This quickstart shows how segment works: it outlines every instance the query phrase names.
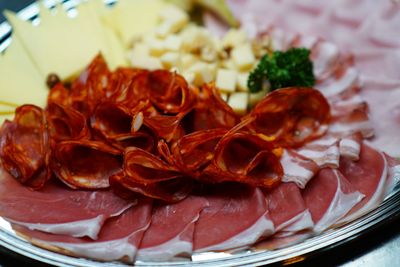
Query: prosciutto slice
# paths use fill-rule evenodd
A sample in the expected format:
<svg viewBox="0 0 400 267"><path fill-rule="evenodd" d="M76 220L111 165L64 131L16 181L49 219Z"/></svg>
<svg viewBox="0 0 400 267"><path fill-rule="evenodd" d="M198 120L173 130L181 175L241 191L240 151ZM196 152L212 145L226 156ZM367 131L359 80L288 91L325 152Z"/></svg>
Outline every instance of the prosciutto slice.
<svg viewBox="0 0 400 267"><path fill-rule="evenodd" d="M326 168L321 170L317 176L312 179L305 189L301 192L306 205L310 212L315 225L313 229L315 233L319 233L327 229L336 223L340 219L344 217L352 208L364 198L364 195L357 190L338 170Z"/></svg>
<svg viewBox="0 0 400 267"><path fill-rule="evenodd" d="M274 226L269 216L268 206L264 195L260 189L248 188L242 186L232 185L225 185L214 191L213 194L207 196L210 205L204 209L195 227L193 248L195 252L214 251L221 251L248 247L260 239L271 235L274 231Z"/></svg>
<svg viewBox="0 0 400 267"><path fill-rule="evenodd" d="M312 229L314 225L310 213L306 207L299 188L293 183L283 183L271 192L267 194L267 197L271 220L274 222L276 232L275 236L287 236L303 230Z"/></svg>
<svg viewBox="0 0 400 267"><path fill-rule="evenodd" d="M148 227L150 223L151 213L151 201L147 200L142 200L135 206L130 208L119 216L108 220L102 229L97 240L94 241L87 238L78 238L67 236L50 234L34 230L30 230L22 226L17 225L13 225L13 229L36 245L49 249L62 252L76 257L84 257L104 261L120 260L130 263L134 262L139 245L145 231Z"/></svg>
<svg viewBox="0 0 400 267"><path fill-rule="evenodd" d="M358 161L354 161L342 158L340 164L339 170L358 191L365 195L362 201L357 204L350 210L348 215L339 222L342 223L351 221L359 217L377 207L383 200L385 196L385 188L388 172L387 162L383 153L377 151L366 144L362 144L361 149L360 158Z"/></svg>
<svg viewBox="0 0 400 267"><path fill-rule="evenodd" d="M136 204L137 200L123 200L110 191L98 191L72 190L64 186L59 182L55 180L50 181L39 191L33 191L22 185L1 168L0 171L0 215L11 222L28 228L56 234L60 234L78 237L87 236L93 239L96 239L100 230L106 219L117 216Z"/></svg>
<svg viewBox="0 0 400 267"><path fill-rule="evenodd" d="M208 204L207 198L202 197L190 196L184 200L175 204L161 204L154 206L152 215L151 224L145 233L138 252L137 259L145 261L168 261L176 259L188 258L192 255L193 249L193 235L196 221L199 219L200 213Z"/></svg>

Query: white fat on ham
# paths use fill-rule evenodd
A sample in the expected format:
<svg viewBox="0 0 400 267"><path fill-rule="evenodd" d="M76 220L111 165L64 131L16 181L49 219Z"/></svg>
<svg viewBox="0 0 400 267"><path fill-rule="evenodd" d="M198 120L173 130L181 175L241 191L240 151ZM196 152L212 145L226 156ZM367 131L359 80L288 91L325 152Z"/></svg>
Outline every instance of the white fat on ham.
<svg viewBox="0 0 400 267"><path fill-rule="evenodd" d="M335 168L339 166L340 154L338 144L339 139L333 136L327 135L308 143L304 146L295 151L302 156L315 162L320 168L329 167Z"/></svg>
<svg viewBox="0 0 400 267"><path fill-rule="evenodd" d="M363 200L353 207L346 216L337 223L339 224L349 222L356 219L377 207L383 200L385 196L385 185L388 174L387 163L383 153L379 152L365 144L362 144L360 158L358 161L354 161L346 159L341 159L339 170L354 187L365 196Z"/></svg>
<svg viewBox="0 0 400 267"><path fill-rule="evenodd" d="M274 223L276 232L274 236L285 236L292 235L302 230L312 229L314 225L310 213L306 207L300 191L295 183L282 183L272 191L266 194L271 219Z"/></svg>
<svg viewBox="0 0 400 267"><path fill-rule="evenodd" d="M288 183L289 182L294 182L299 188L304 188L308 182L315 174L319 169L318 165L311 160L307 159L295 152L290 150L284 150L284 151L280 160L281 164L283 168L284 174L282 178L282 182Z"/></svg>
<svg viewBox="0 0 400 267"><path fill-rule="evenodd" d="M67 236L50 234L35 230L31 230L19 225L13 225L13 229L18 233L36 245L58 252L62 251L63 253L77 257L83 257L97 260L106 261L121 260L126 262L133 263L135 259L138 247L142 239L144 233L150 224L151 216L151 201L147 200L143 200L137 205L132 207L118 217L109 219L102 228L98 240L92 240L84 238L78 238Z"/></svg>
<svg viewBox="0 0 400 267"><path fill-rule="evenodd" d="M361 134L355 134L348 136L341 139L339 143L339 150L341 157L346 158L350 160L355 161L359 160L359 158L361 147L362 138Z"/></svg>
<svg viewBox="0 0 400 267"><path fill-rule="evenodd" d="M201 211L210 204L205 197L190 196L184 200L173 204L161 204L153 207L152 217L152 221L150 226L145 233L137 255L137 260L146 261L169 261L174 260L189 259L193 251L193 236L195 224L199 217Z"/></svg>
<svg viewBox="0 0 400 267"><path fill-rule="evenodd" d="M337 46L332 43L324 41L320 41L312 51L311 58L313 62L313 67L314 74L317 79L323 79L331 74L339 59L339 50Z"/></svg>
<svg viewBox="0 0 400 267"><path fill-rule="evenodd" d="M342 218L358 203L364 198L363 194L356 190L352 184L337 170L326 168L321 170L317 176L313 178L304 190L303 189L302 195L306 205L310 212L315 225L313 230L315 233L319 233L329 228Z"/></svg>
<svg viewBox="0 0 400 267"><path fill-rule="evenodd" d="M246 248L261 239L271 235L274 231L274 226L269 216L268 206L264 195L260 189L256 188L248 188L236 185L226 185L216 190L211 194L206 197L210 205L203 210L195 226L194 241L193 247L195 252L216 251L220 251Z"/></svg>
<svg viewBox="0 0 400 267"><path fill-rule="evenodd" d="M343 74L339 77L333 76L328 77L330 78L325 79L319 83L318 83L314 86L321 91L324 95L324 96L329 98L329 97L340 94L351 88L355 86L359 86L358 73L355 68L351 67L345 70Z"/></svg>
<svg viewBox="0 0 400 267"><path fill-rule="evenodd" d="M136 200L130 201L121 199L110 191L98 191L72 190L57 181L49 181L43 189L34 191L21 184L13 178L2 168L0 168L0 216L9 221L15 224L19 224L33 230L38 230L51 233L67 235L77 237L87 236L95 240L99 232L106 219L117 216L136 204Z"/></svg>

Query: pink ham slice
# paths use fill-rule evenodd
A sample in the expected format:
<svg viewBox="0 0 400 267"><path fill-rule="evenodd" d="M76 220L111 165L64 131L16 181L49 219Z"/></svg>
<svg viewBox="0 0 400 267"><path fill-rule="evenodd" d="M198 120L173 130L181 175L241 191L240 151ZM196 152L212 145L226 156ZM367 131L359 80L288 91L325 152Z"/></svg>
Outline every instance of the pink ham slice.
<svg viewBox="0 0 400 267"><path fill-rule="evenodd" d="M166 204L155 206L152 213L152 221L150 226L145 233L138 252L137 259L145 261L167 261L184 258L190 258L193 251L193 236L195 224L199 217L200 213L208 204L208 202L206 198L194 196L190 196L183 201L173 204Z"/></svg>
<svg viewBox="0 0 400 267"><path fill-rule="evenodd" d="M151 216L151 201L147 200L142 200L135 206L130 208L120 216L110 219L104 224L97 240L92 240L88 238L78 238L67 236L51 234L29 229L19 225L13 225L13 229L36 245L56 251L62 251L63 253L78 257L84 257L97 260L106 261L121 260L130 263L134 262L138 247L145 231L150 224Z"/></svg>
<svg viewBox="0 0 400 267"><path fill-rule="evenodd" d="M136 204L137 200L131 201L123 200L110 191L95 191L73 190L68 188L64 185L57 181L49 181L47 185L42 189L38 191L33 191L22 185L0 167L0 215L5 219L9 221L29 228L51 233L67 235L78 237L87 236L95 240L101 228L106 219L112 217L119 215L132 206Z"/></svg>
<svg viewBox="0 0 400 267"><path fill-rule="evenodd" d="M214 251L222 251L231 249L244 248L253 244L261 238L271 235L274 231L274 227L269 215L268 206L264 195L259 188L253 189L235 185L224 185L208 196L209 206L205 208L196 224L194 236L194 242L193 247L195 252Z"/></svg>
<svg viewBox="0 0 400 267"><path fill-rule="evenodd" d="M271 192L267 194L267 197L271 220L274 222L276 232L275 236L288 236L300 231L313 228L314 224L311 218L311 214L306 207L299 188L293 183L282 183Z"/></svg>
<svg viewBox="0 0 400 267"><path fill-rule="evenodd" d="M282 182L288 183L293 181L299 188L304 188L310 179L317 173L319 169L318 165L311 160L307 159L294 151L290 150L284 150L283 154L280 161L284 171L284 175L282 178Z"/></svg>
<svg viewBox="0 0 400 267"><path fill-rule="evenodd" d="M398 159L388 156L390 155L385 154L385 158L387 162L388 166L388 177L386 182L386 186L385 195L386 196L390 195L395 187L400 181L400 159Z"/></svg>
<svg viewBox="0 0 400 267"><path fill-rule="evenodd" d="M313 220L315 224L314 229L314 233L319 233L329 228L342 218L358 203L363 199L364 195L358 191L356 189L338 170L326 168L321 170L317 176L313 178L304 190L303 189L302 195L306 205L310 212Z"/></svg>
<svg viewBox="0 0 400 267"><path fill-rule="evenodd" d="M356 219L375 208L382 202L385 196L385 187L388 174L387 163L384 154L377 151L366 144L362 144L361 149L360 158L358 161L354 161L342 158L340 164L339 170L354 187L365 196L362 201L353 207L346 216L339 222L342 223L349 222Z"/></svg>

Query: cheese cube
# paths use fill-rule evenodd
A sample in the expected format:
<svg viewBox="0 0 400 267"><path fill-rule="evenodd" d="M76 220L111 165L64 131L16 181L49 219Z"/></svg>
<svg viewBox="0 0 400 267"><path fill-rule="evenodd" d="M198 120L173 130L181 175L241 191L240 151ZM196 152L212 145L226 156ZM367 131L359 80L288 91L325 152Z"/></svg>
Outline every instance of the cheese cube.
<svg viewBox="0 0 400 267"><path fill-rule="evenodd" d="M228 32L224 37L222 40L222 43L224 47L235 47L240 45L243 44L248 41L248 38L246 33L242 30L234 29L232 29L228 31Z"/></svg>
<svg viewBox="0 0 400 267"><path fill-rule="evenodd" d="M228 101L228 105L238 114L243 115L247 112L248 100L248 93L242 92L235 92L230 95Z"/></svg>
<svg viewBox="0 0 400 267"><path fill-rule="evenodd" d="M243 91L246 92L248 91L247 80L248 82L249 73L239 73L237 77L237 87L239 91Z"/></svg>
<svg viewBox="0 0 400 267"><path fill-rule="evenodd" d="M179 51L182 45L182 41L180 37L176 35L170 35L165 39L164 44L165 49L171 51Z"/></svg>
<svg viewBox="0 0 400 267"><path fill-rule="evenodd" d="M231 53L231 56L237 67L241 70L247 70L251 68L255 62L255 57L254 55L250 44L246 43L247 44L241 45L239 46L234 48Z"/></svg>
<svg viewBox="0 0 400 267"><path fill-rule="evenodd" d="M219 69L217 73L216 82L216 87L220 90L226 92L234 92L236 87L236 81L237 75L236 71L232 70L223 69Z"/></svg>
<svg viewBox="0 0 400 267"><path fill-rule="evenodd" d="M163 63L164 67L169 69L169 68L178 66L180 57L178 53L174 52L168 52L164 54L160 57L161 62Z"/></svg>
<svg viewBox="0 0 400 267"><path fill-rule="evenodd" d="M213 67L208 64L203 62L197 62L187 69L188 72L192 72L194 75L194 79L193 84L197 86L200 86L213 80L215 75L212 68Z"/></svg>
<svg viewBox="0 0 400 267"><path fill-rule="evenodd" d="M132 67L137 68L139 68L151 70L162 69L162 67L163 67L160 59L159 58L143 55L139 57L132 58Z"/></svg>
<svg viewBox="0 0 400 267"><path fill-rule="evenodd" d="M268 91L266 90L268 89L264 89L256 93L251 93L249 94L249 98L248 103L249 101L249 106L252 107L254 106L264 98Z"/></svg>
<svg viewBox="0 0 400 267"><path fill-rule="evenodd" d="M226 103L228 100L228 95L229 94L225 93L220 92L220 96Z"/></svg>
<svg viewBox="0 0 400 267"><path fill-rule="evenodd" d="M145 44L141 43L137 43L133 48L131 52L131 58L134 58L139 56L144 55L148 56L150 53L149 47Z"/></svg>
<svg viewBox="0 0 400 267"><path fill-rule="evenodd" d="M183 54L181 57L180 63L180 67L184 70L188 69L189 68L195 63L199 60L194 56L191 54Z"/></svg>
<svg viewBox="0 0 400 267"><path fill-rule="evenodd" d="M193 84L195 80L195 74L192 72L191 72L185 71L187 72L183 72L182 75L184 77L188 84Z"/></svg>
<svg viewBox="0 0 400 267"><path fill-rule="evenodd" d="M161 37L165 37L169 34L178 32L179 31L188 23L189 19L189 18L188 14L179 8L173 5L168 5L164 8L163 8L159 14L159 16L162 22L156 30L157 35Z"/></svg>
<svg viewBox="0 0 400 267"><path fill-rule="evenodd" d="M154 39L150 40L148 45L149 47L149 51L151 56L159 57L160 56L165 52L164 42L161 40L156 38L152 38Z"/></svg>

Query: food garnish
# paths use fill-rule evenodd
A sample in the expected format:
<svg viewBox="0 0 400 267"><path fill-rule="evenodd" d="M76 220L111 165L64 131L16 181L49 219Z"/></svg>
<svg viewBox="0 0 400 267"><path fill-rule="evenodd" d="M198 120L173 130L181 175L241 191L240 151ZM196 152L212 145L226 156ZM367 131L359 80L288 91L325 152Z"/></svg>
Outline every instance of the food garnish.
<svg viewBox="0 0 400 267"><path fill-rule="evenodd" d="M260 91L267 86L271 92L272 91L281 88L293 86L306 87L312 87L315 83L315 78L313 72L313 64L310 58L310 50L303 48L292 48L284 52L282 51L274 51L272 55L266 54L260 61L255 69L250 73L248 81L248 87L251 93L255 93Z"/></svg>

